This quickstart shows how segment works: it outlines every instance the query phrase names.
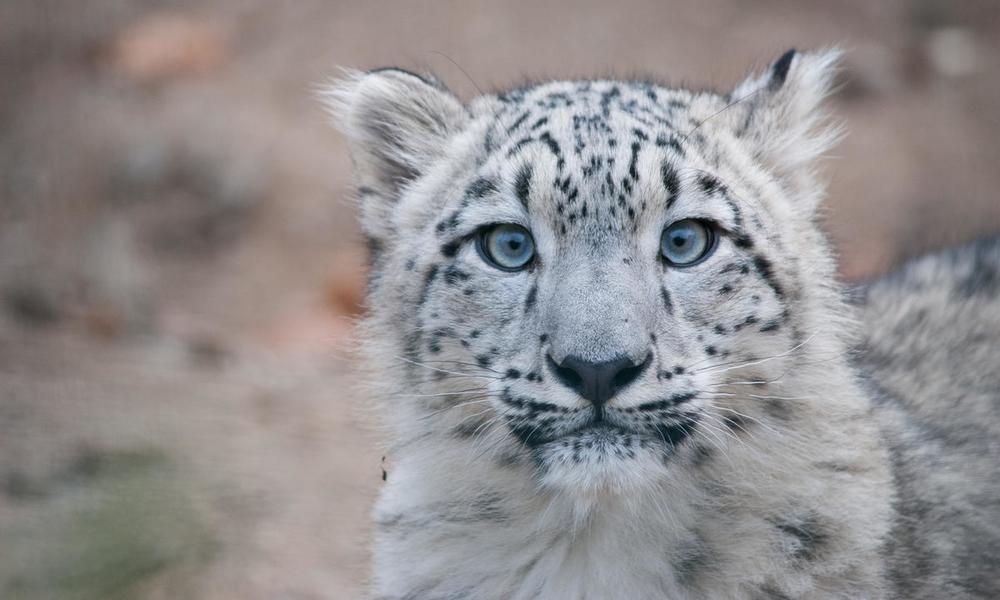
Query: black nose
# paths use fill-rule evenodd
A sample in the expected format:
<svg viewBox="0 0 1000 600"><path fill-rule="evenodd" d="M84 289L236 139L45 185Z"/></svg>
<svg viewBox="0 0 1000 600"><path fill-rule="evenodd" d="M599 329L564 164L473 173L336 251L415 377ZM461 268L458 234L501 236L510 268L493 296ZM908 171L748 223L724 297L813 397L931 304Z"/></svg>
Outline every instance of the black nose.
<svg viewBox="0 0 1000 600"><path fill-rule="evenodd" d="M568 356L558 363L550 356L548 357L550 369L562 383L574 390L599 408L617 393L638 378L651 362L651 354L647 354L644 360L638 365L626 356L617 357L609 361L596 363L573 356Z"/></svg>

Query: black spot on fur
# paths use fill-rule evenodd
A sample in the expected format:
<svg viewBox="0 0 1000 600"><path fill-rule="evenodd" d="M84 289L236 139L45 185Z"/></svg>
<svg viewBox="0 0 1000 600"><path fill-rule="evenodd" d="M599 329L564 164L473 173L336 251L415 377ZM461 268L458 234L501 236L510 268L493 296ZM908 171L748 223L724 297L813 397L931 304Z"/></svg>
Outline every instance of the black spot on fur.
<svg viewBox="0 0 1000 600"><path fill-rule="evenodd" d="M640 142L634 142L631 146L631 154L629 166L629 176L634 180L638 180L637 162L639 151L641 147Z"/></svg>
<svg viewBox="0 0 1000 600"><path fill-rule="evenodd" d="M643 403L635 407L637 411L658 411L662 410L686 403L695 398L697 394L693 392L686 392L677 394L665 399Z"/></svg>
<svg viewBox="0 0 1000 600"><path fill-rule="evenodd" d="M460 247L460 243L456 241L452 241L444 244L441 247L441 253L446 257L450 258L454 257L457 253Z"/></svg>
<svg viewBox="0 0 1000 600"><path fill-rule="evenodd" d="M661 177L664 187L668 193L668 197L667 206L669 207L675 199L680 190L680 183L678 175L671 165L665 160L661 166Z"/></svg>
<svg viewBox="0 0 1000 600"><path fill-rule="evenodd" d="M760 332L765 333L769 332L776 331L780 328L781 324L779 320L775 319L768 321L762 325L759 329Z"/></svg>
<svg viewBox="0 0 1000 600"><path fill-rule="evenodd" d="M530 115L530 111L526 111L519 116L519 117L507 130L508 135L511 134L519 127L528 119Z"/></svg>
<svg viewBox="0 0 1000 600"><path fill-rule="evenodd" d="M449 265L444 272L445 281L450 285L454 285L461 281L466 281L470 278L469 274L461 270L454 265Z"/></svg>
<svg viewBox="0 0 1000 600"><path fill-rule="evenodd" d="M784 298L784 290L776 278L773 269L772 263L765 257L758 254L753 257L753 263L758 273L772 289L776 296L780 299Z"/></svg>
<svg viewBox="0 0 1000 600"><path fill-rule="evenodd" d="M548 132L543 132L539 138L539 140L543 142L557 158L562 156L561 149L558 143L551 136Z"/></svg>
<svg viewBox="0 0 1000 600"><path fill-rule="evenodd" d="M709 570L713 559L712 554L708 546L702 538L699 536L689 541L683 542L676 548L676 554L671 564L678 580L681 584L688 586L695 582L699 575ZM711 449L698 446L697 452L704 448L711 453Z"/></svg>
<svg viewBox="0 0 1000 600"><path fill-rule="evenodd" d="M698 184L704 193L710 195L721 189L721 184L718 179L713 176L706 174L701 174L698 179Z"/></svg>
<svg viewBox="0 0 1000 600"><path fill-rule="evenodd" d="M533 171L531 166L526 164L518 172L515 183L515 192L518 199L525 208L528 208L529 203L530 183Z"/></svg>
<svg viewBox="0 0 1000 600"><path fill-rule="evenodd" d="M659 423L653 426L653 428L663 441L669 445L670 449L674 449L690 436L694 431L697 425L697 419L693 416L686 416L683 421L672 423Z"/></svg>
<svg viewBox="0 0 1000 600"><path fill-rule="evenodd" d="M532 286L527 295L524 308L525 312L529 311L535 306L537 298L537 294L538 290L537 284Z"/></svg>
<svg viewBox="0 0 1000 600"><path fill-rule="evenodd" d="M426 303L429 293L429 291L433 283L437 278L439 270L439 266L435 264L429 268L424 281L418 301L418 306L421 306Z"/></svg>
<svg viewBox="0 0 1000 600"><path fill-rule="evenodd" d="M801 518L792 520L786 519L779 519L774 521L775 527L789 538L785 548L791 557L800 560L811 561L817 558L828 541L829 535L817 518L812 514Z"/></svg>
<svg viewBox="0 0 1000 600"><path fill-rule="evenodd" d="M792 62L796 53L796 49L789 49L775 62L772 68L772 77L770 83L771 89L777 89L783 85L787 77Z"/></svg>
<svg viewBox="0 0 1000 600"><path fill-rule="evenodd" d="M744 234L737 234L733 239L735 246L741 249L751 249L754 247L754 243L752 239L748 236Z"/></svg>

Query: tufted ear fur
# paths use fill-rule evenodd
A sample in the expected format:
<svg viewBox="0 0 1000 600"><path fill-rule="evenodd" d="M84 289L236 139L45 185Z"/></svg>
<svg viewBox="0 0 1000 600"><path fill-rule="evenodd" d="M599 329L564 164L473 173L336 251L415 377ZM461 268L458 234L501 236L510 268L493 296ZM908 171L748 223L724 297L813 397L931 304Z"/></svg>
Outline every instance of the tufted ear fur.
<svg viewBox="0 0 1000 600"><path fill-rule="evenodd" d="M789 183L797 191L808 193L809 188L820 189L813 180L812 170L817 158L836 143L841 133L840 127L831 124L822 106L823 101L830 93L841 51L835 49L812 53L801 53L791 50L782 55L765 73L749 77L730 94L734 104L734 126L737 137L744 139L760 161ZM819 201L817 197L811 199L813 205Z"/></svg>
<svg viewBox="0 0 1000 600"><path fill-rule="evenodd" d="M362 198L361 215L362 226L370 236L379 239L391 233L392 214L402 188L423 174L432 162L442 155L448 139L463 128L468 116L461 102L438 82L400 69L388 68L365 72L349 71L346 77L322 91L322 98L346 136Z"/></svg>

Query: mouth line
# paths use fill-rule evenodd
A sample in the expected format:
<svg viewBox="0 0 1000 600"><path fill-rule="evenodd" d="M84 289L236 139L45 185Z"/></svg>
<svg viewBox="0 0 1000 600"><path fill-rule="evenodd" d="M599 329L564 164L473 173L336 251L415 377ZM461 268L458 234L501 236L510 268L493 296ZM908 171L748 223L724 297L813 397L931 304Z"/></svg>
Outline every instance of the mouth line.
<svg viewBox="0 0 1000 600"><path fill-rule="evenodd" d="M638 439L661 444L672 452L685 440L693 434L698 424L697 415L687 414L668 422L632 427L609 421L604 415L602 419L597 416L578 426L555 434L546 428L537 425L509 426L512 433L528 448L535 449L549 444L564 443L568 441L589 437L601 438L609 442L616 440L624 443L630 439Z"/></svg>

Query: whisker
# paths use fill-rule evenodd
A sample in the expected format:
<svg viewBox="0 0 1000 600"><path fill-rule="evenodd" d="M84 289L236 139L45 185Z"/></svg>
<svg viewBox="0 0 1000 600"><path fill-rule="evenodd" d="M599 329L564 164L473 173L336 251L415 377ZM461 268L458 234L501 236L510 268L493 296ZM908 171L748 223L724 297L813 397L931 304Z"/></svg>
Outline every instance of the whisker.
<svg viewBox="0 0 1000 600"><path fill-rule="evenodd" d="M435 410L430 413L420 416L418 420L425 420L453 409L474 404L479 404L488 403L492 398L491 394L484 396L474 397L467 401Z"/></svg>
<svg viewBox="0 0 1000 600"><path fill-rule="evenodd" d="M725 372L731 370L765 363L779 358L786 357L812 340L818 333L817 331L800 343L785 351L775 355L760 359L725 368L718 368L724 365L712 365L699 370L696 372Z"/></svg>
<svg viewBox="0 0 1000 600"><path fill-rule="evenodd" d="M425 394L400 394L394 395L394 397L401 398L424 398L439 397L459 395L467 393L478 392L487 390L487 387L479 387L475 388L472 388L450 392L446 392Z"/></svg>
<svg viewBox="0 0 1000 600"><path fill-rule="evenodd" d="M486 379L499 380L503 378L484 375L478 375L461 372L452 371L435 367L400 356L394 356L395 359L434 371L461 377L474 377Z"/></svg>
<svg viewBox="0 0 1000 600"><path fill-rule="evenodd" d="M422 362L425 364L441 363L446 364L455 364L463 366L467 366L490 372L499 375L504 375L501 372L479 364L455 360L435 359L437 360L426 360Z"/></svg>

